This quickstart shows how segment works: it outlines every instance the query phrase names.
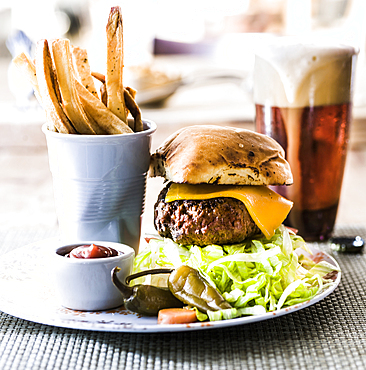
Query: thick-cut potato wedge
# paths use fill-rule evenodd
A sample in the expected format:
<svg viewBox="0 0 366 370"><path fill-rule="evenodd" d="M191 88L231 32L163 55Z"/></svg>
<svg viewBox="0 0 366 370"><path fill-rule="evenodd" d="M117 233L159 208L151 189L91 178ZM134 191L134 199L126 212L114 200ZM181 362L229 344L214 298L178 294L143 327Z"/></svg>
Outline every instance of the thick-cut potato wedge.
<svg viewBox="0 0 366 370"><path fill-rule="evenodd" d="M137 91L131 87L128 86L124 89L126 89L134 100L135 100L136 95Z"/></svg>
<svg viewBox="0 0 366 370"><path fill-rule="evenodd" d="M101 73L97 72L91 72L92 77L96 78L98 80L102 83L104 84L105 82L105 75Z"/></svg>
<svg viewBox="0 0 366 370"><path fill-rule="evenodd" d="M63 106L67 115L75 128L80 134L102 134L106 133L102 130L90 120L84 111L78 97L75 86L75 82L76 80L72 63L69 40L66 39L52 40L52 54L55 65L61 93Z"/></svg>
<svg viewBox="0 0 366 370"><path fill-rule="evenodd" d="M136 132L142 131L143 130L143 126L140 109L139 108L135 101L133 95L136 93L134 89L129 88L125 88L127 89L124 89L124 94L126 105L129 110L134 118L134 126L133 130Z"/></svg>
<svg viewBox="0 0 366 370"><path fill-rule="evenodd" d="M127 99L125 95L125 99L127 112L127 116L130 111L134 118L133 128L129 120L129 126L135 131L136 131L136 127L139 128L143 129L143 125L141 119L141 115L140 110L137 104L135 99L137 91L134 89L130 87L126 87L125 90L127 90L131 97L132 97L133 101L133 102L127 103L128 97ZM132 109L130 108L132 104L138 108ZM134 116L134 114L138 114L140 116ZM132 113L133 110L136 113ZM126 94L126 92L123 93Z"/></svg>
<svg viewBox="0 0 366 370"><path fill-rule="evenodd" d="M105 76L102 74L98 72L91 72L91 75L95 78L100 82L101 82L100 89L100 98L104 105L107 107L108 102L107 99L107 93L105 80Z"/></svg>
<svg viewBox="0 0 366 370"><path fill-rule="evenodd" d="M77 79L75 85L80 98L82 104L89 117L92 117L99 126L109 134L117 134L132 133L133 131L122 121L113 113L97 98L87 90L85 88Z"/></svg>
<svg viewBox="0 0 366 370"><path fill-rule="evenodd" d="M86 49L72 46L68 39L42 40L37 43L36 58L34 62L23 52L12 61L29 81L38 100L45 110L50 130L57 131L61 133L84 134L123 134L144 130L140 110L135 100L136 91L129 87L123 88L124 47L123 42L123 25L121 7L111 7L106 28L107 44L107 66L106 75L91 72ZM101 82L100 93L96 92L95 77ZM128 119L130 112L135 120Z"/></svg>
<svg viewBox="0 0 366 370"><path fill-rule="evenodd" d="M87 90L97 97L99 97L92 77L89 63L88 58L87 50L77 47L72 46L72 57L74 64L76 73L80 81Z"/></svg>
<svg viewBox="0 0 366 370"><path fill-rule="evenodd" d="M123 89L123 61L124 57L123 52L123 30L122 17L120 7L112 7L110 12L106 29L107 35L107 68L106 79L107 101L107 105L110 110L124 122L127 124L127 117Z"/></svg>
<svg viewBox="0 0 366 370"><path fill-rule="evenodd" d="M63 110L59 100L58 82L54 70L51 56L47 40L42 40L37 43L36 52L36 72L39 91L43 107L44 107L49 125L53 124L56 130L61 133L71 134L75 134L76 131Z"/></svg>
<svg viewBox="0 0 366 370"><path fill-rule="evenodd" d="M143 126L140 109L135 101L135 97L137 92L136 90L130 87L126 87L124 90L124 95L126 107L126 115L127 117L130 111L134 119L134 124L132 125L128 122L131 129L136 132L143 130ZM100 88L101 95L101 99L104 104L107 105L107 93L105 83L105 76L97 72L92 72L92 76L99 80L102 84Z"/></svg>
<svg viewBox="0 0 366 370"><path fill-rule="evenodd" d="M107 94L106 85L104 82L102 85L101 83L100 90L101 100L106 107L107 107Z"/></svg>
<svg viewBox="0 0 366 370"><path fill-rule="evenodd" d="M12 62L21 72L28 80L32 86L37 99L41 105L41 100L38 83L36 75L36 68L34 64L27 55L23 52L22 53L15 57Z"/></svg>

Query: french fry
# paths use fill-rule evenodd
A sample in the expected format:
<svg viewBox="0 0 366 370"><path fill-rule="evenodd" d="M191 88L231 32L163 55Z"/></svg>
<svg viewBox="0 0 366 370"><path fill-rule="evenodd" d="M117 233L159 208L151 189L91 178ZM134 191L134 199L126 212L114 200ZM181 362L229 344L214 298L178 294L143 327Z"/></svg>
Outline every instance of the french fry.
<svg viewBox="0 0 366 370"><path fill-rule="evenodd" d="M105 77L103 74L96 72L92 72L91 75L99 81L101 82L100 89L100 94L101 100L106 107L107 105L107 92L106 88Z"/></svg>
<svg viewBox="0 0 366 370"><path fill-rule="evenodd" d="M133 128L135 132L138 132L143 130L143 125L141 116L141 112L139 108L134 99L134 95L136 91L132 89L127 87L128 88L124 89L124 94L126 105L129 110L134 118L134 128Z"/></svg>
<svg viewBox="0 0 366 370"><path fill-rule="evenodd" d="M133 128L135 131L136 126L136 122L137 118L141 123L141 131L143 126L142 126L141 115L139 107L138 107L136 102L135 99L137 91L134 89L130 87L126 87L125 90L129 91L128 92L131 96L134 101L132 104L134 104L137 106L137 110L134 111L138 114L139 114L139 118L135 117L132 113L131 109L128 108L128 106L131 106L131 102L129 105L127 102L126 103L127 115L130 111L134 118L134 122L133 127L132 127L131 126L130 121L129 124L132 129ZM140 124L140 122L139 121L137 124L138 127ZM125 96L125 101L126 101L126 97Z"/></svg>
<svg viewBox="0 0 366 370"><path fill-rule="evenodd" d="M135 101L135 97L137 92L136 90L130 87L126 87L124 90L124 95L126 107L126 117L130 111L134 119L134 127L131 127L130 122L129 124L130 128L137 132L143 130L143 126L140 109ZM106 105L107 97L107 92L105 86L105 76L102 74L96 72L92 72L92 76L98 79L102 84L100 89L101 93L101 98L102 102Z"/></svg>
<svg viewBox="0 0 366 370"><path fill-rule="evenodd" d="M97 98L87 90L85 88L77 79L75 85L80 98L82 104L84 108L88 115L94 119L107 134L118 134L131 133L133 132L128 125L127 125L122 121L113 113Z"/></svg>
<svg viewBox="0 0 366 370"><path fill-rule="evenodd" d="M86 50L78 47L71 46L68 39L58 39L50 41L42 40L37 43L36 58L35 62L31 61L29 57L23 53L14 58L13 62L31 83L37 98L45 110L50 130L66 133L79 134L121 134L144 130L140 110L135 100L136 91L129 87L123 88L123 27L121 11L119 6L111 8L106 29L107 35L107 70L105 75L91 71ZM96 90L93 77L101 81L100 96ZM130 112L133 117L133 121L128 119Z"/></svg>
<svg viewBox="0 0 366 370"><path fill-rule="evenodd" d="M107 94L106 85L104 82L102 85L101 83L100 90L101 100L106 107L107 107Z"/></svg>
<svg viewBox="0 0 366 370"><path fill-rule="evenodd" d="M110 12L106 29L107 35L107 69L106 78L107 104L108 108L126 124L127 124L127 118L123 88L123 61L124 57L123 52L123 28L122 17L120 7L112 7Z"/></svg>
<svg viewBox="0 0 366 370"><path fill-rule="evenodd" d="M128 87L127 85L126 89L134 100L135 100L136 95L137 91L131 87Z"/></svg>
<svg viewBox="0 0 366 370"><path fill-rule="evenodd" d="M36 68L34 64L27 55L23 52L22 53L15 57L13 60L14 65L23 73L30 83L31 84L37 99L38 100L40 104L42 104L36 74Z"/></svg>
<svg viewBox="0 0 366 370"><path fill-rule="evenodd" d="M73 67L71 57L69 40L66 39L52 40L52 54L55 65L61 93L63 106L67 115L77 131L81 134L103 134L104 132L88 118L82 107L76 92L75 83L76 79L73 72Z"/></svg>
<svg viewBox="0 0 366 370"><path fill-rule="evenodd" d="M89 64L87 50L77 47L72 46L71 49L72 53L72 57L74 64L76 73L79 80L87 90L97 97L98 97L93 78L92 77Z"/></svg>
<svg viewBox="0 0 366 370"><path fill-rule="evenodd" d="M98 72L91 72L92 77L96 78L98 80L103 84L105 83L105 75L102 74Z"/></svg>
<svg viewBox="0 0 366 370"><path fill-rule="evenodd" d="M47 40L42 40L37 43L36 50L36 73L40 97L47 116L47 121L50 126L51 122L59 133L73 134L77 133L73 126L64 112L59 100L58 82L54 72L52 60Z"/></svg>

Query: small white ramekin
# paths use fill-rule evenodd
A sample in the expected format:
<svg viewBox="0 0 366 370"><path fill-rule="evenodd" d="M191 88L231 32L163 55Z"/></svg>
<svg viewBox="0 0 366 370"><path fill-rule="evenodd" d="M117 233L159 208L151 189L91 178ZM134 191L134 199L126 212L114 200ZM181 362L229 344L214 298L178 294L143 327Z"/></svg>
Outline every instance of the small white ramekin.
<svg viewBox="0 0 366 370"><path fill-rule="evenodd" d="M121 270L118 276L122 282L131 273L135 254L134 249L126 245L112 242L90 241L61 245L54 249L52 254L51 269L54 280L55 290L61 305L70 309L85 311L96 311L105 310L117 307L123 304L123 299L121 294L114 285L111 279L111 272L117 265ZM113 248L119 252L118 256L102 258L95 258L88 259L64 257L64 256L77 246L84 245L93 244Z"/></svg>

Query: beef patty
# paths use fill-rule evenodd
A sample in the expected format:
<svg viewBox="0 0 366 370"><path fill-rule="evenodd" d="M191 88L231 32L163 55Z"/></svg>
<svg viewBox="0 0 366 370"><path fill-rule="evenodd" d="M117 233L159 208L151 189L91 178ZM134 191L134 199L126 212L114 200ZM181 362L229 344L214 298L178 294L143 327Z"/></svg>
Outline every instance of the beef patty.
<svg viewBox="0 0 366 370"><path fill-rule="evenodd" d="M161 236L173 239L175 242L186 245L194 244L200 246L211 244L230 244L242 242L246 238L262 233L250 216L244 204L240 201L234 198L226 198L222 197L205 200L177 200L169 203L165 202L165 196L169 188L169 184L160 193L154 209L154 219L155 227Z"/></svg>

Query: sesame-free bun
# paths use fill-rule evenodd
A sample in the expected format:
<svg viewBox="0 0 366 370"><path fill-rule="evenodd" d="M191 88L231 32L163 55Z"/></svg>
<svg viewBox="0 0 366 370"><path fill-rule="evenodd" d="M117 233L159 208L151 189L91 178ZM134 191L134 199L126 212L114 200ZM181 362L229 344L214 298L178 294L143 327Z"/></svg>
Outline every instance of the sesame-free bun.
<svg viewBox="0 0 366 370"><path fill-rule="evenodd" d="M166 139L160 147L152 154L149 174L151 177L160 176L177 183L202 184L200 183L217 184L246 185L292 185L293 179L290 167L286 160L283 148L273 139L265 135L249 130L230 127L225 127L210 125L197 125L183 128L179 130Z"/></svg>

